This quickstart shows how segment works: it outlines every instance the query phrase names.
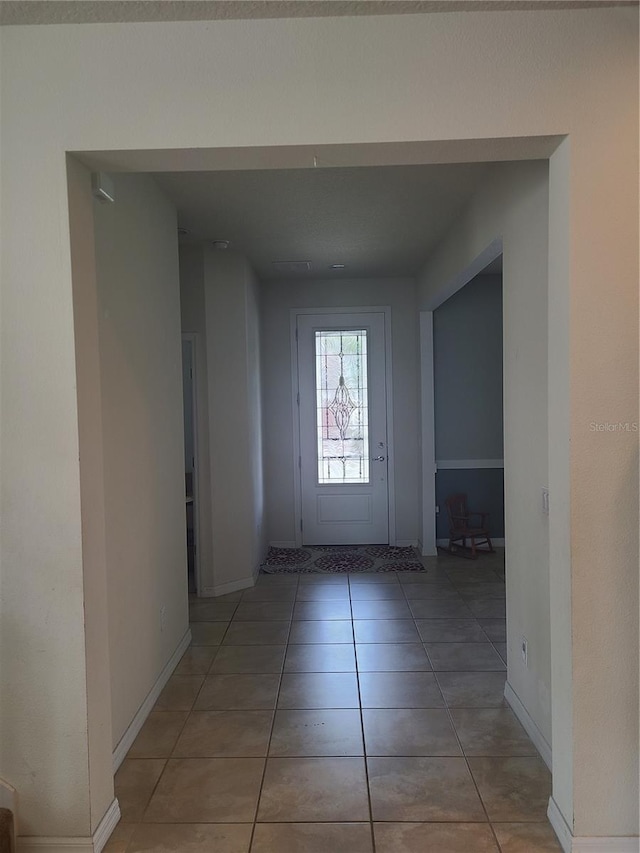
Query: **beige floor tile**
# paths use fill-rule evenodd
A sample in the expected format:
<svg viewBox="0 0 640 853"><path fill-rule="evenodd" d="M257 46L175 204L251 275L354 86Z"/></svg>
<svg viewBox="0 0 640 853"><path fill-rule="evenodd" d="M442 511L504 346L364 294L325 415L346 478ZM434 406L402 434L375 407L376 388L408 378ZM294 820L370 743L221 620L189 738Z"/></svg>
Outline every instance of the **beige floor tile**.
<svg viewBox="0 0 640 853"><path fill-rule="evenodd" d="M502 853L562 853L562 848L551 826L547 823L495 823L494 828Z"/></svg>
<svg viewBox="0 0 640 853"><path fill-rule="evenodd" d="M372 853L371 829L368 823L353 824L305 823L262 824L257 823L250 853Z"/></svg>
<svg viewBox="0 0 640 853"><path fill-rule="evenodd" d="M194 710L269 710L275 708L280 678L279 674L216 674L208 677L205 681L194 706Z"/></svg>
<svg viewBox="0 0 640 853"><path fill-rule="evenodd" d="M429 584L423 583L403 583L402 587L406 597L409 600L418 600L422 599L435 600L446 599L459 600L460 596L454 586L450 583L433 583Z"/></svg>
<svg viewBox="0 0 640 853"><path fill-rule="evenodd" d="M501 672L439 672L436 676L447 706L451 708L473 708L506 707L506 702L504 698L504 690L506 679L506 674Z"/></svg>
<svg viewBox="0 0 640 853"><path fill-rule="evenodd" d="M299 822L357 822L370 820L364 759L360 758L268 758L267 765L258 813L258 822L278 822L282 821Z"/></svg>
<svg viewBox="0 0 640 853"><path fill-rule="evenodd" d="M493 569L488 567L482 568L478 561L464 560L460 560L459 564L446 569L447 574L454 584L479 583L496 583L498 579Z"/></svg>
<svg viewBox="0 0 640 853"><path fill-rule="evenodd" d="M297 601L294 608L293 620L347 620L351 619L351 606L349 600L327 600L325 601Z"/></svg>
<svg viewBox="0 0 640 853"><path fill-rule="evenodd" d="M487 599L485 600L468 600L467 604L472 613L478 618L495 619L506 619L506 602L496 599Z"/></svg>
<svg viewBox="0 0 640 853"><path fill-rule="evenodd" d="M351 586L361 584L365 584L374 583L372 584L386 583L397 584L398 580L397 573L393 572L357 572L349 575L349 582Z"/></svg>
<svg viewBox="0 0 640 853"><path fill-rule="evenodd" d="M506 620L502 619L481 619L478 620L481 627L491 642L502 642L506 641Z"/></svg>
<svg viewBox="0 0 640 853"><path fill-rule="evenodd" d="M188 715L188 711L166 711L158 710L150 713L130 749L128 753L128 758L160 758L169 757L185 724Z"/></svg>
<svg viewBox="0 0 640 853"><path fill-rule="evenodd" d="M465 755L482 756L536 756L537 752L526 732L509 708L496 708L488 709L474 708L472 709L451 709L451 716Z"/></svg>
<svg viewBox="0 0 640 853"><path fill-rule="evenodd" d="M483 599L492 598L504 600L506 589L504 582L496 582L494 583L456 583L455 587L459 593L463 598L474 599L482 598Z"/></svg>
<svg viewBox="0 0 640 853"><path fill-rule="evenodd" d="M352 602L352 612L353 618L358 620L385 619L412 619L411 612L407 603L405 600L358 600Z"/></svg>
<svg viewBox="0 0 640 853"><path fill-rule="evenodd" d="M204 681L204 675L200 675L182 676L174 675L169 678L156 703L153 710L170 710L175 711L184 710L188 711L192 708L198 693Z"/></svg>
<svg viewBox="0 0 640 853"><path fill-rule="evenodd" d="M245 622L260 621L280 621L291 620L294 605L293 601L269 601L241 602L236 611L233 618L234 623L241 621Z"/></svg>
<svg viewBox="0 0 640 853"><path fill-rule="evenodd" d="M210 674L233 673L279 673L283 669L286 644L259 646L255 645L237 646L221 646L210 669Z"/></svg>
<svg viewBox="0 0 640 853"><path fill-rule="evenodd" d="M442 821L463 822L472 821L485 822L486 817L464 758L421 758L373 758L367 759L373 816L374 821Z"/></svg>
<svg viewBox="0 0 640 853"><path fill-rule="evenodd" d="M427 584L440 583L449 583L450 580L445 570L436 566L432 567L428 566L424 572L397 572L397 577L401 584L410 584L423 583Z"/></svg>
<svg viewBox="0 0 640 853"><path fill-rule="evenodd" d="M297 601L326 601L330 600L349 601L349 588L348 584L324 583L307 583L305 584L300 584L297 591Z"/></svg>
<svg viewBox="0 0 640 853"><path fill-rule="evenodd" d="M472 618L472 615L466 603L461 599L457 600L453 599L440 599L414 599L409 602L410 609L412 614L415 619L430 619L434 618L449 619L456 619Z"/></svg>
<svg viewBox="0 0 640 853"><path fill-rule="evenodd" d="M137 827L127 853L248 853L252 829L251 824L193 824L143 824Z"/></svg>
<svg viewBox="0 0 640 853"><path fill-rule="evenodd" d="M299 575L296 573L282 573L272 574L260 572L257 578L254 588L263 587L280 587L290 585L297 588L299 580Z"/></svg>
<svg viewBox="0 0 640 853"><path fill-rule="evenodd" d="M444 702L434 675L430 672L404 672L360 672L359 677L362 708L444 708Z"/></svg>
<svg viewBox="0 0 640 853"><path fill-rule="evenodd" d="M487 643L486 635L476 620L471 618L465 619L431 618L429 619L416 619L416 626L423 642L427 643L432 642L452 642L463 643L476 642Z"/></svg>
<svg viewBox="0 0 640 853"><path fill-rule="evenodd" d="M353 644L309 644L305 645L289 645L285 660L285 672L344 672L355 671L355 653Z"/></svg>
<svg viewBox="0 0 640 853"><path fill-rule="evenodd" d="M231 620L238 605L238 602L225 602L213 601L210 599L199 599L189 605L189 616L190 622L211 621L220 621L227 622Z"/></svg>
<svg viewBox="0 0 640 853"><path fill-rule="evenodd" d="M121 820L114 830L101 853L126 853L129 842L137 826L135 823L123 823Z"/></svg>
<svg viewBox="0 0 640 853"><path fill-rule="evenodd" d="M273 718L273 711L195 711L190 715L174 749L173 756L181 758L222 757L264 757L267 753Z"/></svg>
<svg viewBox="0 0 640 853"><path fill-rule="evenodd" d="M491 821L523 822L534 821L544 822L551 792L551 775L541 759L535 757L479 758L472 757L467 759Z"/></svg>
<svg viewBox="0 0 640 853"><path fill-rule="evenodd" d="M505 667L504 663L491 644L487 643L444 643L440 644L428 643L426 649L435 671L503 671Z"/></svg>
<svg viewBox="0 0 640 853"><path fill-rule="evenodd" d="M299 580L299 587L309 585L340 586L347 587L349 582L347 573L330 573L312 572L301 574Z"/></svg>
<svg viewBox="0 0 640 853"><path fill-rule="evenodd" d="M217 651L217 647L205 646L192 646L188 648L175 669L174 675L203 675L207 673Z"/></svg>
<svg viewBox="0 0 640 853"><path fill-rule="evenodd" d="M126 758L114 776L115 794L118 799L123 823L135 823L141 820L145 809L166 764L165 759L132 759Z"/></svg>
<svg viewBox="0 0 640 853"><path fill-rule="evenodd" d="M356 643L402 643L406 642L413 643L419 642L419 637L413 619L396 620L389 619L385 620L354 620L354 628Z"/></svg>
<svg viewBox="0 0 640 853"><path fill-rule="evenodd" d="M395 644L356 644L357 667L360 672L409 671L431 671L431 665L426 653L422 644L399 643Z"/></svg>
<svg viewBox="0 0 640 853"><path fill-rule="evenodd" d="M356 583L351 586L351 598L352 602L357 601L380 600L396 600L405 601L404 593L399 584L381 583L375 584L371 583L359 584Z"/></svg>
<svg viewBox="0 0 640 853"><path fill-rule="evenodd" d="M144 821L150 823L240 823L253 822L264 768L264 760L259 758L215 758L211 759L170 759L146 811Z"/></svg>
<svg viewBox="0 0 640 853"><path fill-rule="evenodd" d="M360 713L357 709L324 709L320 710L277 710L269 751L269 756L292 757L319 756L360 756L364 754Z"/></svg>
<svg viewBox="0 0 640 853"><path fill-rule="evenodd" d="M444 823L375 823L374 828L377 853L441 853L499 853L492 831L487 824L475 823L448 824Z"/></svg>
<svg viewBox="0 0 640 853"><path fill-rule="evenodd" d="M358 682L355 673L285 673L282 678L281 686L278 701L278 708L293 709L348 708L359 708Z"/></svg>
<svg viewBox="0 0 640 853"><path fill-rule="evenodd" d="M454 729L445 710L405 709L369 709L363 711L363 717L366 752L367 756L458 756L462 754Z"/></svg>
<svg viewBox="0 0 640 853"><path fill-rule="evenodd" d="M292 644L319 644L353 643L353 628L350 620L310 620L308 621L297 621L292 624L289 641Z"/></svg>
<svg viewBox="0 0 640 853"><path fill-rule="evenodd" d="M287 643L290 625L290 621L238 621L230 624L223 640L223 645L275 645Z"/></svg>
<svg viewBox="0 0 640 853"><path fill-rule="evenodd" d="M243 591L241 600L243 603L268 601L285 602L294 601L296 593L297 585L289 584L281 585L261 585Z"/></svg>
<svg viewBox="0 0 640 853"><path fill-rule="evenodd" d="M222 622L192 622L190 626L192 634L192 646L217 646L221 643L228 626L228 621Z"/></svg>

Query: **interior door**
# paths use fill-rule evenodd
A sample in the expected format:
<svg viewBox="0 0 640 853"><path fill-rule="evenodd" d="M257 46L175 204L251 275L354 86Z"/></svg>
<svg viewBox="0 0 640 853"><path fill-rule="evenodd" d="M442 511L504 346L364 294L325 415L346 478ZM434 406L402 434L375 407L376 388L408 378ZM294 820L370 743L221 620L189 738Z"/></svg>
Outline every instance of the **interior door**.
<svg viewBox="0 0 640 853"><path fill-rule="evenodd" d="M389 496L388 489L385 315L382 311L338 314L298 315L297 326L302 524L302 542L308 545L358 544L386 544L389 540Z"/></svg>

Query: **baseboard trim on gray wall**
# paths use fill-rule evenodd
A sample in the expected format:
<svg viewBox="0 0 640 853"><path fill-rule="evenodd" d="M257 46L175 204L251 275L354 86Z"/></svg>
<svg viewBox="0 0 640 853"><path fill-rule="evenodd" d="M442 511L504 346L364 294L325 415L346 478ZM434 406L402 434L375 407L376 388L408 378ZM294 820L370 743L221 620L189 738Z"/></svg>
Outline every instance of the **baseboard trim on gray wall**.
<svg viewBox="0 0 640 853"><path fill-rule="evenodd" d="M229 582L222 584L218 584L211 587L204 587L201 592L200 597L206 598L219 596L249 588L254 586L259 568L252 575L246 576L236 581Z"/></svg>
<svg viewBox="0 0 640 853"><path fill-rule="evenodd" d="M505 547L505 538L497 538L491 537L492 544L497 547ZM440 547L448 548L449 544L449 540L445 538L443 539L438 539L436 544ZM486 552L486 548L485 550L482 552Z"/></svg>
<svg viewBox="0 0 640 853"><path fill-rule="evenodd" d="M297 547L295 541L269 541L269 547L274 548L293 548Z"/></svg>
<svg viewBox="0 0 640 853"><path fill-rule="evenodd" d="M121 816L118 800L114 799L97 828L93 836L85 837L18 837L17 842L18 853L30 853L34 851L41 853L48 851L52 853L101 853L107 843Z"/></svg>
<svg viewBox="0 0 640 853"><path fill-rule="evenodd" d="M505 686L504 695L507 702L526 731L549 770L552 770L552 748L519 698L507 680Z"/></svg>
<svg viewBox="0 0 640 853"><path fill-rule="evenodd" d="M114 773L117 771L151 711L161 692L191 642L191 632L190 627L185 633L171 657L161 672L156 681L114 750L113 755L113 763Z"/></svg>
<svg viewBox="0 0 640 853"><path fill-rule="evenodd" d="M555 800L552 796L549 801L547 814L550 822L558 838L564 853L638 853L640 846L640 841L638 837L587 837L573 836L571 830Z"/></svg>
<svg viewBox="0 0 640 853"><path fill-rule="evenodd" d="M419 547L419 543L417 539L396 539L396 547L412 547L417 548Z"/></svg>

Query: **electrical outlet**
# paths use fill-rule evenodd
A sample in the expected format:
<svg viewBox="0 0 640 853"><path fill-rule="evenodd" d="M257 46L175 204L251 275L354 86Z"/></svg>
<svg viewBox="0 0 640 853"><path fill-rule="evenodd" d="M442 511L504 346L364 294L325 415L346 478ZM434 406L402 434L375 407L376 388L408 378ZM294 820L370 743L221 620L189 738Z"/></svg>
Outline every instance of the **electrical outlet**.
<svg viewBox="0 0 640 853"><path fill-rule="evenodd" d="M521 639L520 648L521 646L521 656L524 664L528 669L528 642L524 635Z"/></svg>
<svg viewBox="0 0 640 853"><path fill-rule="evenodd" d="M163 606L160 609L160 630L164 632L166 625L166 608L167 607Z"/></svg>
<svg viewBox="0 0 640 853"><path fill-rule="evenodd" d="M542 491L542 509L544 514L549 515L549 489L543 486Z"/></svg>

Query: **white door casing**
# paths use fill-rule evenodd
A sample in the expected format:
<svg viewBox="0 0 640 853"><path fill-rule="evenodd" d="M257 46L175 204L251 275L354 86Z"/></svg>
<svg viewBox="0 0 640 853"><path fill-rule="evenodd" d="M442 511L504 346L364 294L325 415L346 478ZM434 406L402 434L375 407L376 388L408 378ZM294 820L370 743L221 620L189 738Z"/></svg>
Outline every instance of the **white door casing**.
<svg viewBox="0 0 640 853"><path fill-rule="evenodd" d="M389 459L391 446L389 377L390 373L390 309L343 309L340 313L333 311L296 312L294 320L294 376L298 419L297 464L299 476L300 543L313 545L388 543L394 540L395 531L390 523L390 473L393 469Z"/></svg>

